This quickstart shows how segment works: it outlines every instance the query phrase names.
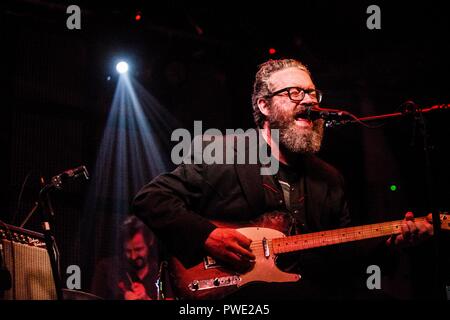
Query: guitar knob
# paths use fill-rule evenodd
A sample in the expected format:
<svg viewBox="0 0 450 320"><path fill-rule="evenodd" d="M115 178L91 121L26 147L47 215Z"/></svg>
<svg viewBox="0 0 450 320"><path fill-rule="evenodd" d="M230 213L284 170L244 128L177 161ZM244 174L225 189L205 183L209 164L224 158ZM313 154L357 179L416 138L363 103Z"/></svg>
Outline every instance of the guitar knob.
<svg viewBox="0 0 450 320"><path fill-rule="evenodd" d="M213 283L215 286L219 286L220 284L220 280L217 278L216 277L213 281Z"/></svg>
<svg viewBox="0 0 450 320"><path fill-rule="evenodd" d="M198 280L194 280L191 285L192 290L198 290L199 288L199 284Z"/></svg>

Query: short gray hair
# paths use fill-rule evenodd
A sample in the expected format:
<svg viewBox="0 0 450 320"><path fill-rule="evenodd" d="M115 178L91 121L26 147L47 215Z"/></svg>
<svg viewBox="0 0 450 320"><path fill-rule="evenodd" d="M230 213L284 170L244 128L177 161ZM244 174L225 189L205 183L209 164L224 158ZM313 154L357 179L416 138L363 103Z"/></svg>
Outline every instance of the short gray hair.
<svg viewBox="0 0 450 320"><path fill-rule="evenodd" d="M260 65L256 74L255 81L253 86L252 101L253 113L255 124L261 129L266 118L261 112L258 106L258 99L262 98L266 96L272 92L269 89L269 85L268 81L271 75L276 72L284 69L292 67L296 67L306 72L311 76L310 72L306 66L298 60L292 59L281 59L277 60L270 60Z"/></svg>

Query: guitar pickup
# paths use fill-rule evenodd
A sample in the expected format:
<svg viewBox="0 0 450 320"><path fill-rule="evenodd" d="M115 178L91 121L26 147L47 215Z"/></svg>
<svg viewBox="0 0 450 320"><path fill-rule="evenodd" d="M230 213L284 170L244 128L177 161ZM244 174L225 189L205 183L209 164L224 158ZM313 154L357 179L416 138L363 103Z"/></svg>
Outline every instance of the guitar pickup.
<svg viewBox="0 0 450 320"><path fill-rule="evenodd" d="M263 238L262 243L264 252L264 256L267 260L270 256L270 252L268 242L266 238Z"/></svg>

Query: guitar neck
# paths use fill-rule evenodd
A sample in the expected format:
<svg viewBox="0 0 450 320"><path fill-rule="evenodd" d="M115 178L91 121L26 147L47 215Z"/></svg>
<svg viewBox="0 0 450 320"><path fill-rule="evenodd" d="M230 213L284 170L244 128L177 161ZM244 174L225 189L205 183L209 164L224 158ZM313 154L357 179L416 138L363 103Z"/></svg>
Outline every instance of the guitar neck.
<svg viewBox="0 0 450 320"><path fill-rule="evenodd" d="M274 239L272 240L273 250L275 254L286 253L315 248L350 242L367 239L388 236L401 233L401 226L402 220L387 222L361 226L343 228L334 230L317 232ZM416 222L425 220L425 217L415 219Z"/></svg>

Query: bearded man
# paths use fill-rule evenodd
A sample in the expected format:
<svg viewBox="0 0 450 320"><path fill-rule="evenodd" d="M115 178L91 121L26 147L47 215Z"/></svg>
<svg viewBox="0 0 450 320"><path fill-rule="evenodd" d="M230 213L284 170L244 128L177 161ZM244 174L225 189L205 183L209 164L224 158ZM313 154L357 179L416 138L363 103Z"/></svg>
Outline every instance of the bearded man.
<svg viewBox="0 0 450 320"><path fill-rule="evenodd" d="M137 195L133 204L133 211L153 230L186 269L197 265L205 256L209 256L241 275L255 267L258 257L257 248L249 237L226 224L218 224L213 221L239 222L252 221L258 226L276 228L288 236L344 227L351 223L344 191L343 178L335 168L321 160L315 154L320 150L323 134L323 119L312 120L306 116L308 108L320 105L322 94L313 83L309 70L300 61L289 59L268 61L260 66L255 79L252 99L253 113L256 125L261 130L263 139L258 143L265 143L279 162L279 171L271 175L260 175L261 164L204 164L194 161L189 161L177 167L173 172L161 175L145 186ZM343 277L337 266L336 254L321 254L307 279L303 278L295 284L252 284L254 290L238 297L255 297L255 293L264 298L304 298L339 297L339 293L329 291L339 287L333 280ZM393 246L403 243L413 233L421 237L430 231L431 225L416 224L410 219L402 225L402 234L395 239L382 239L381 246ZM189 284L190 290L208 290L208 286L221 287L233 282L234 278L218 278L204 281L199 274L198 279ZM280 255L279 266L291 272L298 272L298 255ZM270 244L264 254L267 261L272 258ZM279 139L273 139L273 130L278 130ZM250 145L245 152L259 147Z"/></svg>

